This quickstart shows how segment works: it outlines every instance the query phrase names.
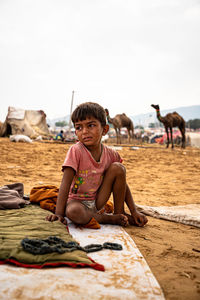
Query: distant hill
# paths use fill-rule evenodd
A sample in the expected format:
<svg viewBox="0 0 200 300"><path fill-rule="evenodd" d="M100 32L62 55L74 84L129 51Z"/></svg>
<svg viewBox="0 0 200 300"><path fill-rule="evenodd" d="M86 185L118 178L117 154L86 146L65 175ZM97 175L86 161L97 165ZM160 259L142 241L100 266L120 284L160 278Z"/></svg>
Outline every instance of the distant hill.
<svg viewBox="0 0 200 300"><path fill-rule="evenodd" d="M160 111L162 116L164 116L168 113L171 113L175 111L181 115L185 120L186 121L193 119L200 119L200 105L193 105L195 106L179 107L175 108L166 110L162 110ZM142 114L131 116L132 121L133 119L134 126L139 125L146 126L144 127L148 126L149 123L153 123L158 122L155 109L152 108L152 112L144 114Z"/></svg>
<svg viewBox="0 0 200 300"><path fill-rule="evenodd" d="M178 113L187 121L191 119L200 119L200 105L192 105L194 106L180 107L179 107L167 110L161 110L161 115L165 116L168 112L169 113L176 111ZM152 108L152 111L148 113L144 114L140 114L132 116L131 117L132 121L133 119L134 126L139 125L141 125L147 127L149 123L153 123L158 122L156 115L156 111ZM51 126L54 126L56 122L63 121L69 122L69 115L67 115L62 117L53 119L47 119L47 123Z"/></svg>

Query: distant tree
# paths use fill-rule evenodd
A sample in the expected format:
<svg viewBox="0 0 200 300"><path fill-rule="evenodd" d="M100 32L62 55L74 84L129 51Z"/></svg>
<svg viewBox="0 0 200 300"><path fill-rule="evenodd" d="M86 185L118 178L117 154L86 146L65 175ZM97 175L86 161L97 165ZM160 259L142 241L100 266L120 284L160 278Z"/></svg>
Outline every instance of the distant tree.
<svg viewBox="0 0 200 300"><path fill-rule="evenodd" d="M137 125L136 124L135 129L142 129L143 131L144 127L141 125Z"/></svg>
<svg viewBox="0 0 200 300"><path fill-rule="evenodd" d="M148 126L150 128L154 128L163 127L163 124L159 122L154 122L156 123L149 123Z"/></svg>
<svg viewBox="0 0 200 300"><path fill-rule="evenodd" d="M194 129L195 130L200 128L200 119L193 119L186 122L186 127L189 128Z"/></svg>
<svg viewBox="0 0 200 300"><path fill-rule="evenodd" d="M63 127L67 125L67 122L65 121L57 121L59 122L55 122L55 125L58 127Z"/></svg>
<svg viewBox="0 0 200 300"><path fill-rule="evenodd" d="M156 123L149 123L148 127L151 128L155 128L156 127Z"/></svg>

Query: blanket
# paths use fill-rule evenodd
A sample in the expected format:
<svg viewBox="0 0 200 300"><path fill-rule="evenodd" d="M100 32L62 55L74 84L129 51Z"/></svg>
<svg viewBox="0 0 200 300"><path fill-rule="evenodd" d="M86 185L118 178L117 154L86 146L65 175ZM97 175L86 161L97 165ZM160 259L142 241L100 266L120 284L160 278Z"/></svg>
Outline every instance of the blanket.
<svg viewBox="0 0 200 300"><path fill-rule="evenodd" d="M0 209L8 209L12 208L15 209L23 207L28 204L31 203L25 199L24 198L24 187L22 183L15 183L13 184L8 184L0 187Z"/></svg>
<svg viewBox="0 0 200 300"><path fill-rule="evenodd" d="M166 207L168 206L153 207L149 206L137 205L137 209L143 213L150 216L161 219L182 223L187 225L191 225L200 228L200 204L187 204L189 205L179 206L174 206Z"/></svg>
<svg viewBox="0 0 200 300"><path fill-rule="evenodd" d="M0 210L0 264L11 263L25 267L30 267L41 268L45 266L50 266L67 265L73 267L85 267L85 266L94 268L98 270L104 270L103 266L92 261L84 251L78 250L71 252L66 252L61 254L56 252L37 255L24 251L21 245L21 241L25 238L34 239L45 239L52 235L62 239L66 242L75 241L68 231L65 225L58 221L53 222L49 222L45 220L47 212L39 207L40 206L30 204L30 205L20 209Z"/></svg>

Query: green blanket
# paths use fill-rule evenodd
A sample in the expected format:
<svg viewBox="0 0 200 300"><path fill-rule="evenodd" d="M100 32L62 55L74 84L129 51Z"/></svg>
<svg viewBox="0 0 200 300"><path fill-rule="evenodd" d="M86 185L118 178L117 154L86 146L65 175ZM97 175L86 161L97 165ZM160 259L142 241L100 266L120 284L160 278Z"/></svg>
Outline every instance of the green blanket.
<svg viewBox="0 0 200 300"><path fill-rule="evenodd" d="M27 267L33 267L40 268L46 266L50 266L67 265L73 267L83 267L85 266L92 267L99 270L104 270L103 266L96 263L91 260L84 251L76 250L72 252L66 252L62 254L57 253L57 252L39 255L35 255L28 252L24 251L21 245L21 241L25 238L34 239L43 239L52 236L57 236L66 242L75 241L68 231L66 226L59 221L51 222L46 221L45 217L50 213L35 205L29 205L24 208L18 209L14 209L0 210L0 263L13 263L20 266Z"/></svg>

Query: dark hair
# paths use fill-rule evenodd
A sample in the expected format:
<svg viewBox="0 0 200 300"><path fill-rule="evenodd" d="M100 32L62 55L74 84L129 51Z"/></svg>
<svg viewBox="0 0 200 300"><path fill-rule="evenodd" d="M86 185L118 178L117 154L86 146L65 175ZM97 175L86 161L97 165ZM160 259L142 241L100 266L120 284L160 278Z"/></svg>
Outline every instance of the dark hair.
<svg viewBox="0 0 200 300"><path fill-rule="evenodd" d="M106 114L104 108L97 103L91 102L85 102L76 107L72 114L71 119L74 125L76 122L85 120L87 117L93 117L97 119L101 124L103 126L107 125L106 124Z"/></svg>

